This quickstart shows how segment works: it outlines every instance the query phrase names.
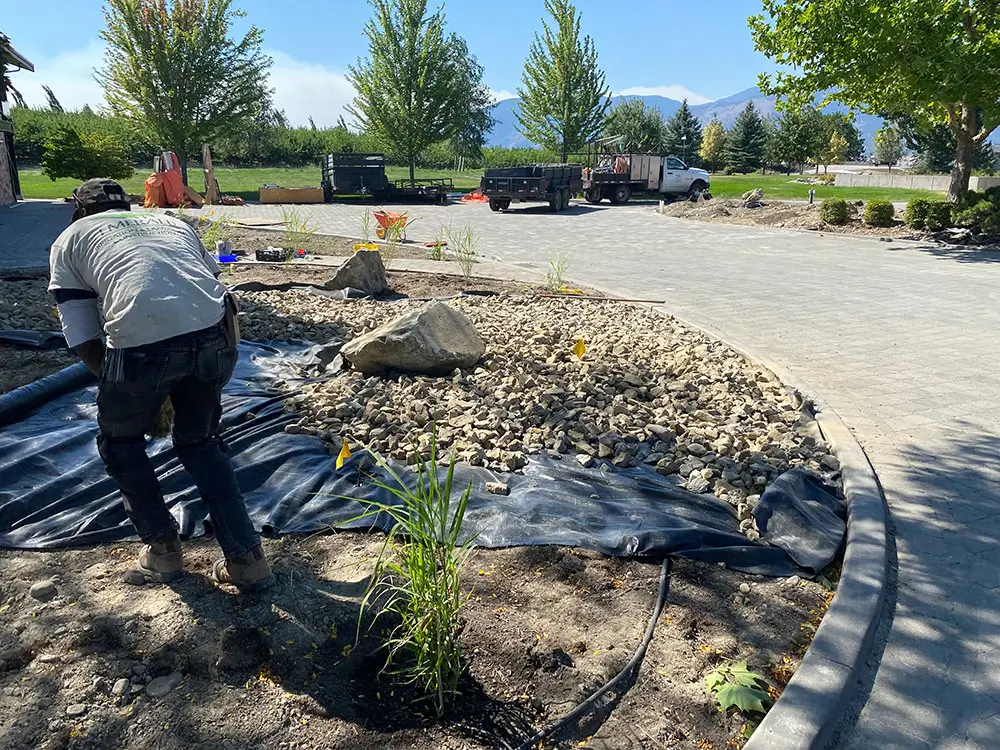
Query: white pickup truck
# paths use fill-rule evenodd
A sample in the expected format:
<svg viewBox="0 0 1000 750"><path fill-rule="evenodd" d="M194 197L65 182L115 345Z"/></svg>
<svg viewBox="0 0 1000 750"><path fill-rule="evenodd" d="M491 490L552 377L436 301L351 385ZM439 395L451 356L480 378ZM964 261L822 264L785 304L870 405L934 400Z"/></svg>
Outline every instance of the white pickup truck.
<svg viewBox="0 0 1000 750"><path fill-rule="evenodd" d="M708 171L690 167L677 157L651 154L616 154L601 156L599 164L595 167L584 170L584 196L589 203L596 204L607 198L614 204L625 204L635 192L654 192L666 196L695 196L708 190L710 179Z"/></svg>

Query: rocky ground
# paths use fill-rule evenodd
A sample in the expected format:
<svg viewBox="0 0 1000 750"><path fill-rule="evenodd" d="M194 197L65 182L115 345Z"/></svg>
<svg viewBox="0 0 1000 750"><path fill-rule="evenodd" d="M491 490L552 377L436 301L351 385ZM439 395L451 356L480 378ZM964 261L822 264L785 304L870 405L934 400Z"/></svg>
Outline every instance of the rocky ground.
<svg viewBox="0 0 1000 750"><path fill-rule="evenodd" d="M188 577L174 586L133 587L122 582L136 548L130 544L48 553L0 552L0 748L433 748L514 747L537 727L556 719L621 668L640 639L657 588L658 566L566 549L478 550L463 571L470 598L462 638L470 668L459 707L440 722L424 716L408 688L379 673L379 628L355 642L359 604L381 540L357 534L267 540L279 584L267 593L247 597L214 586L205 575L218 552L209 540L187 544ZM405 462L425 449L435 422L440 441L471 462L517 471L532 454L546 452L583 464L647 465L730 501L746 535L756 536L748 511L771 479L794 464L837 478L837 461L819 441L801 402L770 375L719 343L653 311L610 301L539 298L529 285L477 280L471 285L491 294L449 301L470 317L487 343L487 354L478 367L443 378L361 376L346 370L287 405L302 416L290 429L319 434L338 450L341 440L372 446ZM720 749L740 746L745 717L718 712L702 685L713 665L745 658L770 680L775 695L794 671L831 596L820 584L794 578L781 582L681 560L675 568L670 600L638 680L602 726L584 726L560 747ZM241 292L243 334L250 339L347 340L422 303L399 296L440 297L470 289L468 278L389 273L394 301L337 301L300 291ZM54 328L42 278L0 284L4 326ZM317 283L333 272L291 264L233 269L233 278L271 283ZM20 376L4 365L13 349L0 351L0 383ZM571 350L581 339L587 347L581 358Z"/></svg>
<svg viewBox="0 0 1000 750"><path fill-rule="evenodd" d="M888 239L923 239L923 235L903 225L901 212L897 212L897 221L894 226L884 228L867 226L862 220L863 205L848 203L849 219L847 225L839 226L827 224L819 220L819 202L812 204L768 200L765 194L765 205L754 208L745 208L740 200L720 199L697 202L677 202L664 205L663 215L711 222L797 229L830 233L877 237Z"/></svg>
<svg viewBox="0 0 1000 750"><path fill-rule="evenodd" d="M287 404L303 416L287 430L319 435L338 453L343 440L410 464L425 456L435 428L439 445L456 452L460 460L501 471L520 471L531 455L544 453L588 466L606 462L625 468L645 464L666 475L677 475L693 492L711 492L735 505L749 537L756 538L749 512L771 479L798 464L832 477L838 473L838 461L816 437L815 427L802 402L771 375L721 343L652 310L614 302L506 295L462 298L450 302L470 318L486 342L486 354L476 368L444 378L414 376L366 377L352 370L305 388ZM358 301L333 303L322 297L293 291L243 293L242 327L246 335L257 340L300 338L320 342L349 340L421 304L407 299L393 303ZM581 339L586 348L581 359L572 350Z"/></svg>

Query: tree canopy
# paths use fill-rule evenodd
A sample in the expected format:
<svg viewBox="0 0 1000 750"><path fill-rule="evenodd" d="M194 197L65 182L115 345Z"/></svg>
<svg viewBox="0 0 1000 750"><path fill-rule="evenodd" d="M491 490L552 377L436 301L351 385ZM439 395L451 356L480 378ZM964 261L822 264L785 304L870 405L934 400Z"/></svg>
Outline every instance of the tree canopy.
<svg viewBox="0 0 1000 750"><path fill-rule="evenodd" d="M595 45L589 35L581 38L579 13L569 0L545 0L544 7L555 23L554 29L543 19L543 32L536 34L524 66L522 85L517 91L521 101L517 116L517 128L528 140L545 148L559 151L564 162L569 152L579 150L600 133L610 104L610 91L606 85L604 72L599 68Z"/></svg>
<svg viewBox="0 0 1000 750"><path fill-rule="evenodd" d="M491 103L488 89L482 81L482 69L470 54L463 39L447 33L443 9L429 12L427 0L370 0L374 13L363 30L368 43L368 57L349 67L348 77L357 93L348 109L364 130L387 148L399 154L409 164L410 178L414 178L416 159L422 151L433 144L456 137L478 116L480 124L486 121Z"/></svg>
<svg viewBox="0 0 1000 750"><path fill-rule="evenodd" d="M792 71L760 76L760 90L780 97L785 106L797 107L812 103L818 95L826 102L835 99L852 108L881 116L912 115L925 127L946 123L956 135L956 153L949 198L958 202L967 190L973 152L1000 123L1000 2L996 0L909 0L895 3L877 0L763 0L763 13L748 19L756 48Z"/></svg>
<svg viewBox="0 0 1000 750"><path fill-rule="evenodd" d="M745 107L738 116L733 126L726 135L725 163L727 168L736 173L748 173L763 166L767 137L767 130L762 117L756 109L752 101L748 101Z"/></svg>
<svg viewBox="0 0 1000 750"><path fill-rule="evenodd" d="M231 26L245 13L232 7L232 0L108 0L105 10L106 27L100 34L107 44L104 67L96 74L112 111L135 121L156 135L160 142L177 154L186 183L187 156L200 152L201 145L237 132L268 104L271 92L267 87L267 75L272 59L262 53L262 31L251 25L241 39L230 38Z"/></svg>
<svg viewBox="0 0 1000 750"><path fill-rule="evenodd" d="M886 123L876 133L873 140L873 153L875 162L887 164L890 168L898 162L902 155L902 147L900 134L893 125Z"/></svg>
<svg viewBox="0 0 1000 750"><path fill-rule="evenodd" d="M617 138L616 147L623 151L642 152L652 152L659 151L663 148L665 125L661 111L654 107L648 107L640 97L627 97L607 113L603 131L604 138Z"/></svg>
<svg viewBox="0 0 1000 750"><path fill-rule="evenodd" d="M724 165L724 158L726 135L725 130L720 120L714 118L703 128L701 145L699 149L699 156L706 169L716 171Z"/></svg>
<svg viewBox="0 0 1000 750"><path fill-rule="evenodd" d="M700 162L699 152L702 140L702 128L698 120L691 111L687 103L687 99L683 99L679 110L667 121L665 129L664 148L666 153L678 156L688 163L696 165Z"/></svg>

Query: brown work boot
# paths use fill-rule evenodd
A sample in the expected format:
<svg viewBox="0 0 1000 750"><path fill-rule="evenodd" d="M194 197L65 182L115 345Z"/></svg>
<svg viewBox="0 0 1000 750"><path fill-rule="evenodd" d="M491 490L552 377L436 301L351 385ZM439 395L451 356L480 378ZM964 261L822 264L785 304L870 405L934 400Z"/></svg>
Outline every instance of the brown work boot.
<svg viewBox="0 0 1000 750"><path fill-rule="evenodd" d="M185 574L182 556L181 540L177 534L170 537L142 546L139 553L137 569L147 581L160 582L167 582L177 580Z"/></svg>
<svg viewBox="0 0 1000 750"><path fill-rule="evenodd" d="M219 583L234 585L244 591L255 591L267 588L275 582L275 578L260 546L250 549L244 556L218 560L213 567L213 578Z"/></svg>

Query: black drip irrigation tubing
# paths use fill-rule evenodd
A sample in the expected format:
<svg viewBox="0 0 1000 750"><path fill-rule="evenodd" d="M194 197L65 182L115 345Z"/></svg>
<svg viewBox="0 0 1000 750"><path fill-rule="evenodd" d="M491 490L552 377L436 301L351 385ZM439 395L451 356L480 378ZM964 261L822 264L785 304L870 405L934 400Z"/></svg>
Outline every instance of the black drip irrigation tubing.
<svg viewBox="0 0 1000 750"><path fill-rule="evenodd" d="M541 730L518 746L516 750L529 750L593 710L599 700L640 667L653 636L656 625L661 615L669 593L670 574L672 566L672 558L666 557L662 563L660 577L659 592L644 636L630 661L610 680L579 704L567 714L556 722Z"/></svg>

